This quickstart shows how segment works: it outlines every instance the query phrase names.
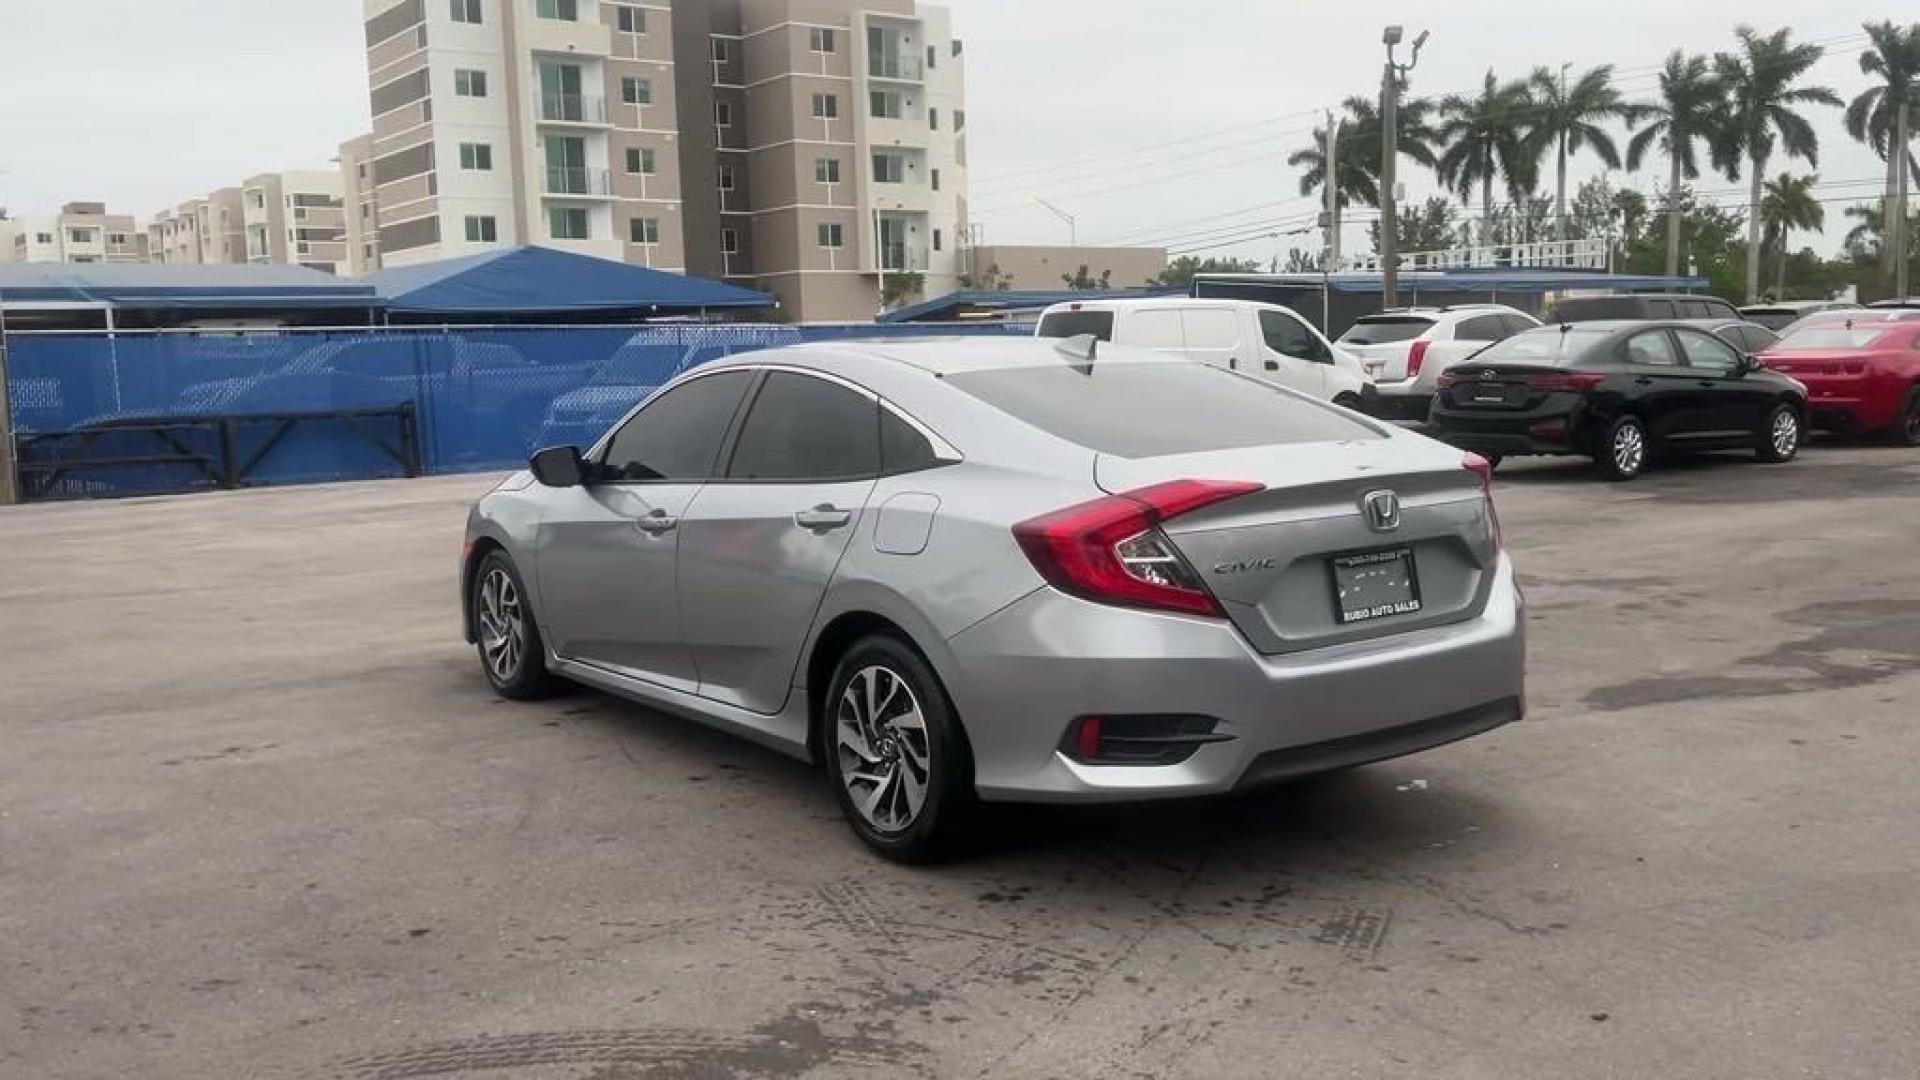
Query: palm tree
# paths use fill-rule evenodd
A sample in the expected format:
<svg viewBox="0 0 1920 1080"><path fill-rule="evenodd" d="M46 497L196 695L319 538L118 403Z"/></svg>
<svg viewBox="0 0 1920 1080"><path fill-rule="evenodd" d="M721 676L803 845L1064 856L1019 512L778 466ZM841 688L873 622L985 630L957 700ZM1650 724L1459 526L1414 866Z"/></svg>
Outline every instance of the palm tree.
<svg viewBox="0 0 1920 1080"><path fill-rule="evenodd" d="M1764 37L1747 25L1736 28L1742 49L1737 53L1716 53L1715 68L1727 91L1728 119L1724 143L1716 149L1716 163L1733 179L1738 179L1743 157L1750 168L1750 196L1748 203L1747 301L1753 302L1759 295L1762 187L1764 172L1776 146L1790 159L1801 158L1818 167L1818 140L1809 122L1792 107L1801 104L1843 105L1840 98L1827 87L1795 85L1823 56L1820 45L1791 43L1791 30L1784 28Z"/></svg>
<svg viewBox="0 0 1920 1080"><path fill-rule="evenodd" d="M1446 146L1435 165L1442 185L1469 204L1476 187L1480 193L1482 244L1491 244L1494 229L1492 192L1495 179L1504 179L1510 194L1515 188L1531 189L1536 173L1525 149L1520 123L1527 111L1524 83L1501 83L1490 69L1478 96L1450 95L1439 103L1441 120L1435 133L1440 144Z"/></svg>
<svg viewBox="0 0 1920 1080"><path fill-rule="evenodd" d="M1725 120L1724 91L1707 58L1677 50L1670 54L1661 73L1659 100L1637 105L1637 114L1652 121L1636 133L1628 145L1627 168L1637 171L1656 141L1669 161L1667 275L1679 274L1682 213L1681 189L1684 182L1698 178L1700 172L1695 150L1696 142L1712 146L1719 138Z"/></svg>
<svg viewBox="0 0 1920 1080"><path fill-rule="evenodd" d="M1760 215L1770 242L1778 250L1778 264L1775 295L1782 298L1785 292L1789 234L1793 229L1818 230L1824 225L1824 208L1813 192L1818 175L1795 176L1783 172L1776 178L1765 183L1760 208Z"/></svg>
<svg viewBox="0 0 1920 1080"><path fill-rule="evenodd" d="M1567 169L1569 156L1589 147L1610 168L1618 168L1622 162L1614 143L1603 125L1617 119L1627 121L1629 128L1639 115L1639 109L1622 101L1612 83L1613 66L1605 65L1591 69L1570 85L1564 67L1558 75L1545 67L1535 68L1527 88L1532 106L1532 125L1527 137L1534 159L1551 149L1556 159L1555 240L1567 241Z"/></svg>
<svg viewBox="0 0 1920 1080"><path fill-rule="evenodd" d="M1872 45L1858 59L1863 72L1881 81L1856 96L1848 105L1844 122L1851 137L1869 145L1887 162L1887 199L1892 200L1898 193L1898 158L1890 148L1896 144L1903 147L1913 133L1900 123L1900 104L1920 110L1920 23L1902 30L1889 21L1863 25ZM1884 246L1883 263L1891 278L1895 256L1891 245ZM1920 174L1920 161L1909 154L1910 168Z"/></svg>
<svg viewBox="0 0 1920 1080"><path fill-rule="evenodd" d="M1375 102L1363 97L1352 97L1343 102L1344 112L1336 144L1340 206L1354 204L1377 206L1379 202L1378 184L1381 170L1382 128ZM1411 99L1400 103L1398 138L1401 153L1430 168L1434 165L1432 117L1434 104L1426 99ZM1313 142L1290 155L1286 163L1302 171L1298 189L1303 196L1322 194L1326 171L1324 128L1315 128Z"/></svg>

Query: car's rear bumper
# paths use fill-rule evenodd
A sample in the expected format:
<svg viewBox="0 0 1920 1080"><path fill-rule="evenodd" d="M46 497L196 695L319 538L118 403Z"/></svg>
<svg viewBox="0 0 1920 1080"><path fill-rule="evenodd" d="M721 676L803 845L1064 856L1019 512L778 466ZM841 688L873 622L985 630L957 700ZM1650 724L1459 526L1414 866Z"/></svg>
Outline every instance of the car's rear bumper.
<svg viewBox="0 0 1920 1080"><path fill-rule="evenodd" d="M1378 418L1392 421L1421 423L1428 419L1434 396L1432 390L1420 387L1409 381L1401 383L1379 383L1377 396L1369 405L1369 413Z"/></svg>
<svg viewBox="0 0 1920 1080"><path fill-rule="evenodd" d="M1519 719L1523 712L1525 644L1523 599L1503 555L1481 615L1462 622L1346 645L1276 656L1259 655L1228 622L1100 606L1043 588L949 641L958 671L951 687L973 750L976 787L983 798L1003 801L1108 802L1216 794L1268 781L1412 753ZM1074 720L1083 716L1179 716L1212 718L1225 739L1199 746L1188 758L1168 765L1089 765L1061 751Z"/></svg>
<svg viewBox="0 0 1920 1080"><path fill-rule="evenodd" d="M1431 436L1463 449L1478 453L1508 456L1543 455L1584 455L1589 453L1585 431L1587 413L1577 407L1570 411L1502 415L1497 413L1455 411L1441 408L1432 409L1425 431Z"/></svg>

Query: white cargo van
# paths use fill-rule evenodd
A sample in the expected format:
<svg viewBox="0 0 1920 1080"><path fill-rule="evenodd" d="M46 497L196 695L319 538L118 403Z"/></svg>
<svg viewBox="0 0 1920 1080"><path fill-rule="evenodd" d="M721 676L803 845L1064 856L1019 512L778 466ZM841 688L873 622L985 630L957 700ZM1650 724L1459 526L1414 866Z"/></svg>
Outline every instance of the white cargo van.
<svg viewBox="0 0 1920 1080"><path fill-rule="evenodd" d="M1099 340L1179 354L1197 361L1242 372L1356 410L1374 396L1371 378L1358 360L1334 347L1306 321L1286 307L1249 301L1166 297L1162 298L1075 301L1052 305L1042 312L1035 335L1055 339L1091 334Z"/></svg>

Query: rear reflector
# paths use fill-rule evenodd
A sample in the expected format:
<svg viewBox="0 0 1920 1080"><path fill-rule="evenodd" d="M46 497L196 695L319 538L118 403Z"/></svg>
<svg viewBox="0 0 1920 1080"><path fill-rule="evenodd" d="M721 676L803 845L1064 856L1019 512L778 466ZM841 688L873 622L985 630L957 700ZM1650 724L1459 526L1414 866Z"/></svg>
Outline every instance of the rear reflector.
<svg viewBox="0 0 1920 1080"><path fill-rule="evenodd" d="M1094 602L1215 617L1225 617L1217 601L1159 528L1162 523L1207 506L1264 489L1262 484L1190 480L1178 480L1094 500L1019 523L1012 528L1017 541L1043 579L1061 591Z"/></svg>

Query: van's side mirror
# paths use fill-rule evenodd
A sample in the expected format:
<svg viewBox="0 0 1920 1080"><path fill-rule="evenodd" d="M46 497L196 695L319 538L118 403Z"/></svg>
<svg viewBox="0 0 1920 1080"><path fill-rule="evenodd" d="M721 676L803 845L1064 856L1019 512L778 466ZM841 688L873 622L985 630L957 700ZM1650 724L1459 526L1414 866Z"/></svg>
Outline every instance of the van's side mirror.
<svg viewBox="0 0 1920 1080"><path fill-rule="evenodd" d="M544 448L534 453L529 460L529 467L535 478L541 485L557 488L581 486L585 480L587 470L579 449L574 446L569 445Z"/></svg>

